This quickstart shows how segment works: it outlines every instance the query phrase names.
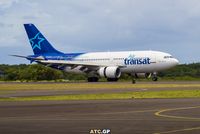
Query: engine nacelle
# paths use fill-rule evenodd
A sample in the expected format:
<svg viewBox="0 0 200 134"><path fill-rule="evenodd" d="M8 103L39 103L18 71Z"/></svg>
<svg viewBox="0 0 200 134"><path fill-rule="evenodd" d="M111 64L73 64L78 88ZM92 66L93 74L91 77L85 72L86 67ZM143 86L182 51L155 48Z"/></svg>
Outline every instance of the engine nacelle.
<svg viewBox="0 0 200 134"><path fill-rule="evenodd" d="M151 73L136 73L133 75L137 78L150 78L151 77Z"/></svg>
<svg viewBox="0 0 200 134"><path fill-rule="evenodd" d="M98 75L99 73L100 77L111 78L119 78L121 76L121 72L119 68L115 66L110 66L112 67L101 67L98 71Z"/></svg>

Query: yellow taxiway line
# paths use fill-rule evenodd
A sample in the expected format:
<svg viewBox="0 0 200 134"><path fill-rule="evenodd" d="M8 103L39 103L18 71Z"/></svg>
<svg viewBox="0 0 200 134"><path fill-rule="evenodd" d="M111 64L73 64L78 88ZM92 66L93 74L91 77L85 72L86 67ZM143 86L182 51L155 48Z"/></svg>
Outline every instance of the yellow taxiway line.
<svg viewBox="0 0 200 134"><path fill-rule="evenodd" d="M155 113L153 114L160 117L162 117L176 119L182 119L192 121L200 121L200 118L188 117L180 116L168 115L163 113L166 112L177 111L182 110L195 109L200 108L200 106L195 106L191 107L186 107L178 108L166 109L158 111ZM179 132L190 131L196 130L200 130L200 127L193 127L191 128L187 128L174 130L162 132L157 132L152 134L166 134Z"/></svg>

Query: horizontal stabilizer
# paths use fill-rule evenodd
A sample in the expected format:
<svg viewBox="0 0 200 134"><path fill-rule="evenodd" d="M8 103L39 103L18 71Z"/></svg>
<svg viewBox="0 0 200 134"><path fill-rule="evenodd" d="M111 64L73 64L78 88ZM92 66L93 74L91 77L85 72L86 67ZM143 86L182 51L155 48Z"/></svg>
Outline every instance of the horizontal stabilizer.
<svg viewBox="0 0 200 134"><path fill-rule="evenodd" d="M29 58L27 56L15 55L9 55L11 56L23 58Z"/></svg>
<svg viewBox="0 0 200 134"><path fill-rule="evenodd" d="M23 58L25 58L29 60L46 60L44 58L40 56L38 57L31 57L27 56L15 55L9 55L11 56Z"/></svg>

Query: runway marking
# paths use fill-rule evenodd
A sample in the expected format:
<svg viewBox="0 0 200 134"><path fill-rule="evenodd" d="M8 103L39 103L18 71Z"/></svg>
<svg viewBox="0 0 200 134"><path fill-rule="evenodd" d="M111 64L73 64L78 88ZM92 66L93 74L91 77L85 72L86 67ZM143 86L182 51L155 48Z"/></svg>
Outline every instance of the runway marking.
<svg viewBox="0 0 200 134"><path fill-rule="evenodd" d="M95 113L81 114L70 114L73 115L104 115L117 114L121 114L134 113L140 113L151 112L158 111L154 109L155 110L147 110L133 111L129 111L125 112L127 111L121 112L109 112L105 113L107 112L103 113Z"/></svg>
<svg viewBox="0 0 200 134"><path fill-rule="evenodd" d="M195 127L193 128L188 128L176 130L168 131L163 132L153 133L154 134L166 134L179 132L190 131L196 130L200 130L200 127Z"/></svg>
<svg viewBox="0 0 200 134"><path fill-rule="evenodd" d="M185 107L179 108L167 109L161 110L153 114L160 117L172 118L177 119L183 119L187 120L200 121L200 118L189 117L179 116L175 116L164 114L162 113L167 112L180 110L184 110L193 109L200 108L200 106L196 106L192 107Z"/></svg>
<svg viewBox="0 0 200 134"><path fill-rule="evenodd" d="M160 117L172 118L177 119L191 120L194 121L200 121L200 118L189 117L179 116L175 116L164 114L162 113L167 112L173 111L184 110L193 109L200 108L200 106L195 106L191 107L185 107L179 108L167 109L161 110L153 114ZM166 134L179 132L190 131L196 130L200 130L200 127L192 127L194 128L189 128L174 130L162 132L157 132L152 134Z"/></svg>
<svg viewBox="0 0 200 134"><path fill-rule="evenodd" d="M3 122L14 120L16 121L16 120L21 122L22 121L136 121L136 119L130 119L126 118L118 119L99 119L101 118L97 119L67 119L63 118L55 119L32 119L26 118L22 119L24 118L18 119L14 118L16 119L11 118L13 119L10 118L10 120L8 118L6 119L0 119L5 121Z"/></svg>
<svg viewBox="0 0 200 134"><path fill-rule="evenodd" d="M96 113L80 114L69 114L73 116L88 115L104 115L117 114L121 114L134 113L138 113L153 112L158 110L155 109L153 110L147 110L133 111L121 112L117 112L101 113ZM57 117L59 118L57 119L53 119L47 118L49 119L36 119L34 118L38 116L30 116L28 117L22 117L24 118L20 117L7 117L0 118L0 120L18 120L20 118L20 120L40 120L38 121L45 120L74 120L72 121L80 120L80 119L75 119L77 118L73 119L66 119ZM81 119L81 120L86 120L95 121L98 120L96 121L100 120L99 121L103 120L101 121L108 120L136 120L134 119L129 119L125 118L121 119L104 119L100 118L102 119Z"/></svg>

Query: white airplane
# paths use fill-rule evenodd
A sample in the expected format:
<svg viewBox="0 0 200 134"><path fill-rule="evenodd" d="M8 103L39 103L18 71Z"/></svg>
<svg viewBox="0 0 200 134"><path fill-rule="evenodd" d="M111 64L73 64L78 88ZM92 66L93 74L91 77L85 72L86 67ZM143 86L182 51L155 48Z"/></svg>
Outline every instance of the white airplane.
<svg viewBox="0 0 200 134"><path fill-rule="evenodd" d="M87 74L88 78L88 82L97 82L100 77L105 77L109 81L117 81L123 73L129 74L134 77L152 77L152 81L157 81L157 72L159 72L173 67L177 65L179 61L167 53L156 51L130 51L108 52L102 52L80 53L63 53L55 49L40 32L33 24L24 24L24 26L34 53L34 55L25 56L13 55L14 56L25 58L31 61L31 63L34 62L50 67L68 72L83 73Z"/></svg>

